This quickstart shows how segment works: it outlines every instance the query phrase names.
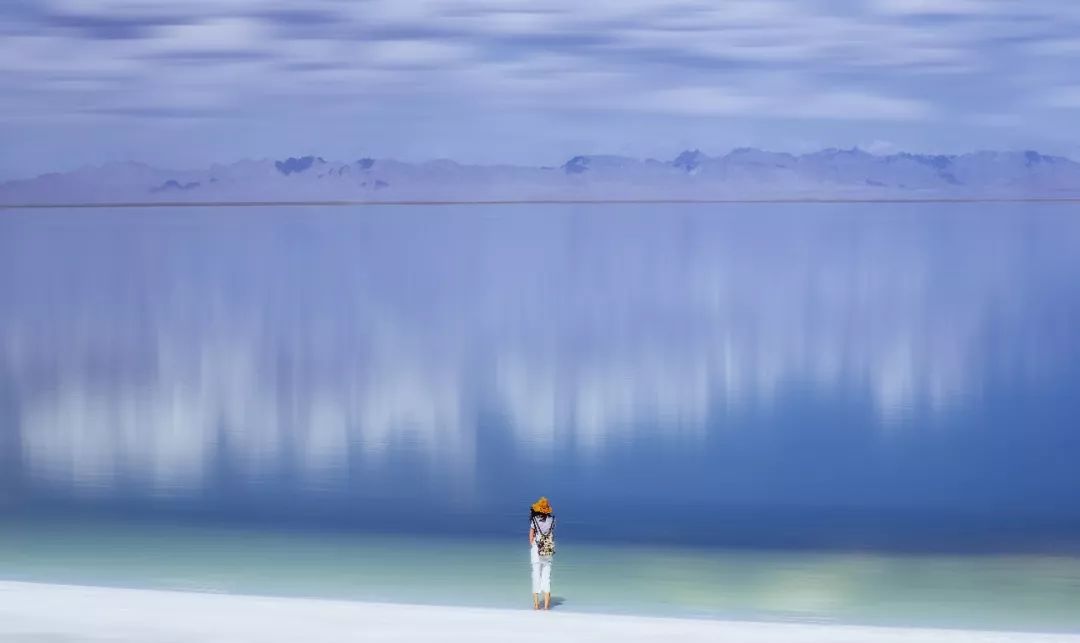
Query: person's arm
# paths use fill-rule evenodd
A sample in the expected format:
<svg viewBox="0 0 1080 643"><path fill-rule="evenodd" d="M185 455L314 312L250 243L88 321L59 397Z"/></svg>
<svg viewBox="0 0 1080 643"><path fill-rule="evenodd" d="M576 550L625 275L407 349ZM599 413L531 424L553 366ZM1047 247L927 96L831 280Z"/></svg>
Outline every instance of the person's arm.
<svg viewBox="0 0 1080 643"><path fill-rule="evenodd" d="M529 544L531 545L534 543L535 529L534 527L530 526L529 533Z"/></svg>

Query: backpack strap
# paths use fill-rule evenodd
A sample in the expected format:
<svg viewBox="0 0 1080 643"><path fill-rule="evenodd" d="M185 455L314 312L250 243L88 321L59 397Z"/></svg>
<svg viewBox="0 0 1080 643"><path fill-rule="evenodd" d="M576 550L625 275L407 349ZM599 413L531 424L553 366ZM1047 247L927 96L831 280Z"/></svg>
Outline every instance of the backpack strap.
<svg viewBox="0 0 1080 643"><path fill-rule="evenodd" d="M530 519L534 533L533 536L532 547L538 551L540 546L540 539L541 533L535 517L533 515Z"/></svg>

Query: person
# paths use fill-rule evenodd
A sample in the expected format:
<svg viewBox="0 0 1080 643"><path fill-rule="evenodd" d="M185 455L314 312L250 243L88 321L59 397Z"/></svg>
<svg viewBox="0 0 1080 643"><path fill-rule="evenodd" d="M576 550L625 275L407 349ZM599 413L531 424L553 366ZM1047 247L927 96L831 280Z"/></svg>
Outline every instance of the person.
<svg viewBox="0 0 1080 643"><path fill-rule="evenodd" d="M531 506L529 535L530 559L532 570L532 589L534 610L540 610L540 593L544 594L544 610L550 610L551 598L550 582L552 561L554 554L554 537L555 519L549 502L546 497L542 497Z"/></svg>

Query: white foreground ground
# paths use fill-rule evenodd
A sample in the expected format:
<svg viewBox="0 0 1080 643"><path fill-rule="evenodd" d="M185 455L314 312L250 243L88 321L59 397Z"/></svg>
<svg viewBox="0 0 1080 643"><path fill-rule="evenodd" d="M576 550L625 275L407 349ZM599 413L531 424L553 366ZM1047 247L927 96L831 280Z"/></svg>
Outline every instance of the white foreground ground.
<svg viewBox="0 0 1080 643"><path fill-rule="evenodd" d="M424 642L456 641L509 643L588 641L642 642L827 643L903 642L907 643L1000 642L1080 643L1080 635L1032 634L795 624L754 623L633 617L563 612L536 613L529 611L380 604L339 601L103 588L9 582L0 582L0 641L23 643L62 643L87 641L105 643L307 643L363 641Z"/></svg>

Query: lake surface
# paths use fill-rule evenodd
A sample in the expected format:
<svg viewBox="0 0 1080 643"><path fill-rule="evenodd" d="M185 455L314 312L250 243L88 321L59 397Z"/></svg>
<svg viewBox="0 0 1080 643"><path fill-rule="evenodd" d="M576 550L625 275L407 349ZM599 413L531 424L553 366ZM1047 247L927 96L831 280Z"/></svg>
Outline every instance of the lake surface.
<svg viewBox="0 0 1080 643"><path fill-rule="evenodd" d="M600 608L637 603L611 599L636 559L657 574L637 596L654 609L717 615L949 622L967 613L981 614L988 625L1080 627L1062 606L1080 601L1080 207L1056 204L753 205L527 206L64 210L0 213L0 572L18 578L173 586L153 557L122 563L100 553L131 537L136 550L186 552L193 571L184 583L231 591L286 591L291 582L265 567L250 583L207 562L247 547L301 548L317 561L334 541L351 557L397 548L399 563L463 548L495 565L472 584L481 605L505 602L500 563L524 535L528 503L544 493L559 517L567 607ZM393 591L389 572L293 582L294 592L428 601L420 575ZM770 598L791 591L804 591L803 609L768 608ZM936 588L949 598L938 612L909 598ZM41 540L69 553L71 566L50 565L58 550L15 546ZM849 599L821 598L822 587L842 587ZM767 578L765 593L729 591ZM995 604L1015 606L1011 622ZM290 547L265 544L280 535Z"/></svg>

